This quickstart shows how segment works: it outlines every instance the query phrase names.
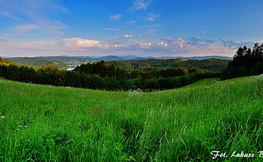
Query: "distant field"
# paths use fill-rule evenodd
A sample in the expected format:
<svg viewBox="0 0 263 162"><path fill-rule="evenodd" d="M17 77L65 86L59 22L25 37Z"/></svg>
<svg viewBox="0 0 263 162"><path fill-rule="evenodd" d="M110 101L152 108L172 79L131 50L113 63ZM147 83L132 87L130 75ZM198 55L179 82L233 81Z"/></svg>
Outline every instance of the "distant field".
<svg viewBox="0 0 263 162"><path fill-rule="evenodd" d="M163 91L147 93L139 92L110 92L75 88L45 86L15 82L0 79L0 161L168 161L213 161L211 151L219 151L228 155L228 157L216 157L215 161L258 161L262 160L257 152L262 151L263 133L263 75L221 81L217 78L200 80L190 85L181 88ZM230 157L234 152L255 153L254 157L244 158Z"/></svg>

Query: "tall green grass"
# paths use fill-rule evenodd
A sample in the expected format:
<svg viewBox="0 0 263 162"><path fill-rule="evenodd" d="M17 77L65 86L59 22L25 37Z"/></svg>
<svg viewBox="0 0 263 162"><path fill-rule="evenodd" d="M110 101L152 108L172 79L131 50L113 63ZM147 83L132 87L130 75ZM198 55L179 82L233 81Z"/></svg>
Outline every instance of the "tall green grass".
<svg viewBox="0 0 263 162"><path fill-rule="evenodd" d="M214 161L261 161L262 159L257 152L263 150L263 135L262 122L263 108L262 101L263 93L263 75L250 77L240 78L220 82L217 78L202 80L194 86L188 86L177 89L149 93L137 92L112 92L47 86L21 83L4 80L0 80L0 161L213 161L212 151L219 151L228 155L228 157L217 157ZM230 157L233 151L256 154L253 158Z"/></svg>

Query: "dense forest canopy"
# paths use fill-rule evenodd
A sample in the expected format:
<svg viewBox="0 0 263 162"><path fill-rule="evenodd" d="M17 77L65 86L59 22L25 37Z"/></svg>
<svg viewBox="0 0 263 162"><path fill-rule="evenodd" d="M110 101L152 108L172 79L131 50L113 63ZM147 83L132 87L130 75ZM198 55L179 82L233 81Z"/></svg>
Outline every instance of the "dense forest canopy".
<svg viewBox="0 0 263 162"><path fill-rule="evenodd" d="M115 65L115 66L126 70L127 71L137 70L150 71L156 68L160 69L163 68L171 68L184 67L189 69L194 68L198 68L204 70L218 72L220 72L222 68L227 67L227 66L230 61L230 60L211 59L199 60L190 60L179 58L175 59L158 59L138 60L118 61L112 61Z"/></svg>

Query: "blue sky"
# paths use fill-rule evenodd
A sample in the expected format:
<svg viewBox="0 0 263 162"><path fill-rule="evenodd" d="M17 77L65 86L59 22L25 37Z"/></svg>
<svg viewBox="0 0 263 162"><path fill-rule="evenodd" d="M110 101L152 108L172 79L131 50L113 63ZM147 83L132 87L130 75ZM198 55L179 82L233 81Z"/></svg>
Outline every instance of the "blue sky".
<svg viewBox="0 0 263 162"><path fill-rule="evenodd" d="M263 43L263 13L262 8L263 4L263 0L148 0L80 0L76 1L66 0L0 0L0 56L56 56L60 55L85 56L122 55L155 56L196 56L217 55L233 57L237 48L245 46L252 48L255 42Z"/></svg>

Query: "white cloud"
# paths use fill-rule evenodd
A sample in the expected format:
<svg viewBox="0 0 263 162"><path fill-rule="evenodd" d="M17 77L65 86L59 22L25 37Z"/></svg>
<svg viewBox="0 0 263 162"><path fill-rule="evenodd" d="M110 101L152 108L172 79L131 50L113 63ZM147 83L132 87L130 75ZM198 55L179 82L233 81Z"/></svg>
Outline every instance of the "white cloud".
<svg viewBox="0 0 263 162"><path fill-rule="evenodd" d="M137 36L134 36L126 34L125 36L124 34L124 38L135 38Z"/></svg>
<svg viewBox="0 0 263 162"><path fill-rule="evenodd" d="M115 14L117 15L113 15L109 17L109 20L120 20L121 16L120 14Z"/></svg>
<svg viewBox="0 0 263 162"><path fill-rule="evenodd" d="M145 21L153 21L158 17L160 16L157 14L149 13L148 16L150 17L145 17Z"/></svg>
<svg viewBox="0 0 263 162"><path fill-rule="evenodd" d="M166 47L169 45L167 43L161 42L157 44L159 45L157 46L161 46Z"/></svg>
<svg viewBox="0 0 263 162"><path fill-rule="evenodd" d="M77 38L62 39L61 42L62 40L65 44L65 46L72 48L83 48L98 47L100 44L99 45L100 41L87 39L84 39L76 37Z"/></svg>
<svg viewBox="0 0 263 162"><path fill-rule="evenodd" d="M125 24L132 24L137 22L135 21L130 21Z"/></svg>
<svg viewBox="0 0 263 162"><path fill-rule="evenodd" d="M10 31L19 32L28 32L32 30L34 30L38 28L40 28L36 25L17 25L15 26L10 27L6 30Z"/></svg>
<svg viewBox="0 0 263 162"><path fill-rule="evenodd" d="M139 48L145 49L149 49L152 45L153 44L149 42L147 43L136 42L135 44L137 44Z"/></svg>
<svg viewBox="0 0 263 162"><path fill-rule="evenodd" d="M134 11L142 9L145 11L151 3L153 1L151 0L135 0L131 3L133 3L133 6L129 9L134 12Z"/></svg>

